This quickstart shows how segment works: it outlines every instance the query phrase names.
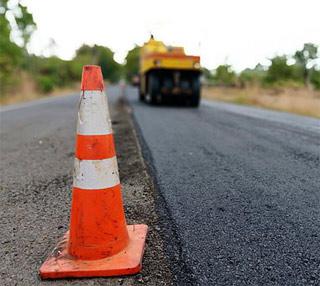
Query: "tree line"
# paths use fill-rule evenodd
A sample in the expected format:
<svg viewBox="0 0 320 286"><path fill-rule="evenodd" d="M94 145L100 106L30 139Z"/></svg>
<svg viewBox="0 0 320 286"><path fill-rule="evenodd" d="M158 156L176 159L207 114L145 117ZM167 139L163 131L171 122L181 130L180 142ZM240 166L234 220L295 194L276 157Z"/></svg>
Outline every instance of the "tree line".
<svg viewBox="0 0 320 286"><path fill-rule="evenodd" d="M112 50L107 47L97 45L91 46L83 44L75 53L75 56L70 60L63 60L55 56L48 57L38 56L29 53L27 48L31 35L36 29L36 24L31 13L19 2L4 0L0 0L0 96L4 96L9 93L19 90L21 79L24 74L30 75L29 79L35 81L36 86L40 92L48 93L57 87L65 87L81 79L82 66L88 64L93 64L100 65L105 79L111 82L116 82L121 78L123 67L114 60L114 54ZM12 39L14 34L15 40Z"/></svg>
<svg viewBox="0 0 320 286"><path fill-rule="evenodd" d="M298 50L291 55L286 55L276 56L270 59L270 65L268 66L257 64L255 68L251 69L247 68L239 73L235 72L230 65L226 64L218 66L215 70L211 70L204 69L204 75L208 83L214 85L230 87L245 87L258 85L264 87L312 87L316 89L320 89L320 68L316 63L319 58L319 54L317 45L310 43L305 43L301 50Z"/></svg>
<svg viewBox="0 0 320 286"><path fill-rule="evenodd" d="M55 56L48 57L38 56L29 53L27 48L31 35L37 28L31 13L19 2L11 1L9 6L7 0L0 0L0 97L18 89L23 74L29 74L40 92L50 92L57 87L64 87L80 80L83 65L90 64L100 65L105 79L111 82L116 82L123 78L130 82L139 72L139 61L140 47L136 46L128 52L123 66L115 61L113 51L107 47L99 45L90 46L83 44L76 52L72 60L63 60ZM206 83L219 86L234 87L245 87L257 85L264 87L277 87L281 86L298 87L308 86L320 90L320 70L316 63L319 59L319 52L317 44L306 43L302 48L291 55L276 56L270 59L270 66L264 66L258 63L254 69L246 69L239 73L235 72L231 65L226 64L218 66L214 71L203 68L203 76ZM15 34L15 41L11 38Z"/></svg>

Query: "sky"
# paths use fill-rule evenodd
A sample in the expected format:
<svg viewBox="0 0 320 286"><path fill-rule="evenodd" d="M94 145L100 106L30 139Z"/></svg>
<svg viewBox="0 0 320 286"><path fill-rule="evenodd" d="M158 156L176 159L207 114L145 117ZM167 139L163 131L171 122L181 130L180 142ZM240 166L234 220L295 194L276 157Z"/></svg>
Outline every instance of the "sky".
<svg viewBox="0 0 320 286"><path fill-rule="evenodd" d="M202 65L210 69L214 69L220 64L231 64L237 72L247 67L252 68L259 62L267 65L270 57L283 54L293 54L297 49L301 49L305 42L320 44L320 0L198 0L194 1L184 0L163 0L159 1L141 0L92 0L88 1L76 0L22 0L32 14L38 26L29 46L29 51L41 55L48 56L54 54L64 59L71 59L74 55L76 49L84 43L91 45L96 44L107 46L115 52L115 59L119 62L123 62L127 52L137 44L141 45L150 38L150 33L154 34L155 38L163 41L167 44L183 46L188 54L200 55Z"/></svg>

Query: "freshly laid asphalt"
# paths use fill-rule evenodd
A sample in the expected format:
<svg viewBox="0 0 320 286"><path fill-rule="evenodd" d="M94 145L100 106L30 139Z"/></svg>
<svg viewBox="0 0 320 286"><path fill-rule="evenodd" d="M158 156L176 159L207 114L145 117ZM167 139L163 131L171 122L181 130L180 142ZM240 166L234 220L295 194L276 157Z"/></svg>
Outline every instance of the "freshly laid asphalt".
<svg viewBox="0 0 320 286"><path fill-rule="evenodd" d="M171 244L176 243L181 251L179 255L185 266L185 273L177 277L177 285L320 285L320 121L316 119L254 108L221 103L203 101L199 108L163 106L150 106L138 101L137 89L127 88L127 96L139 135L145 159L153 176L158 193L169 214L170 224L179 238L173 241L167 236L166 243L169 250ZM169 253L173 258L175 253Z"/></svg>

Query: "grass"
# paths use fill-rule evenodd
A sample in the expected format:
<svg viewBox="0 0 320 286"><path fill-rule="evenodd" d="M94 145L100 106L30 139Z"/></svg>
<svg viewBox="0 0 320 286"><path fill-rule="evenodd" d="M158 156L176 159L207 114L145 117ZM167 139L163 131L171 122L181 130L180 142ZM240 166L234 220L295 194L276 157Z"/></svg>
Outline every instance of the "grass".
<svg viewBox="0 0 320 286"><path fill-rule="evenodd" d="M309 116L320 118L320 91L316 91L305 88L298 88L264 89L259 87L243 88L213 87L205 87L202 88L202 94L203 98L211 100L217 100L239 104L256 106L270 109L284 111Z"/></svg>

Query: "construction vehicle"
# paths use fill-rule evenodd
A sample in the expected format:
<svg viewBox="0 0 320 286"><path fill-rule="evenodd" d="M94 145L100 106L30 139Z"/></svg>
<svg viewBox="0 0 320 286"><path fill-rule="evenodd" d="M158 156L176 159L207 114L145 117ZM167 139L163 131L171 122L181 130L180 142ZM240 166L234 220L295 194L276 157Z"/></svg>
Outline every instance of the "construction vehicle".
<svg viewBox="0 0 320 286"><path fill-rule="evenodd" d="M140 54L140 71L139 94L140 100L153 104L161 103L167 99L176 98L182 99L194 107L198 107L200 100L200 77L201 73L200 66L200 56L194 56L186 55L183 47L178 47L166 46L163 42L155 40L153 36L151 36L150 40L142 46Z"/></svg>

